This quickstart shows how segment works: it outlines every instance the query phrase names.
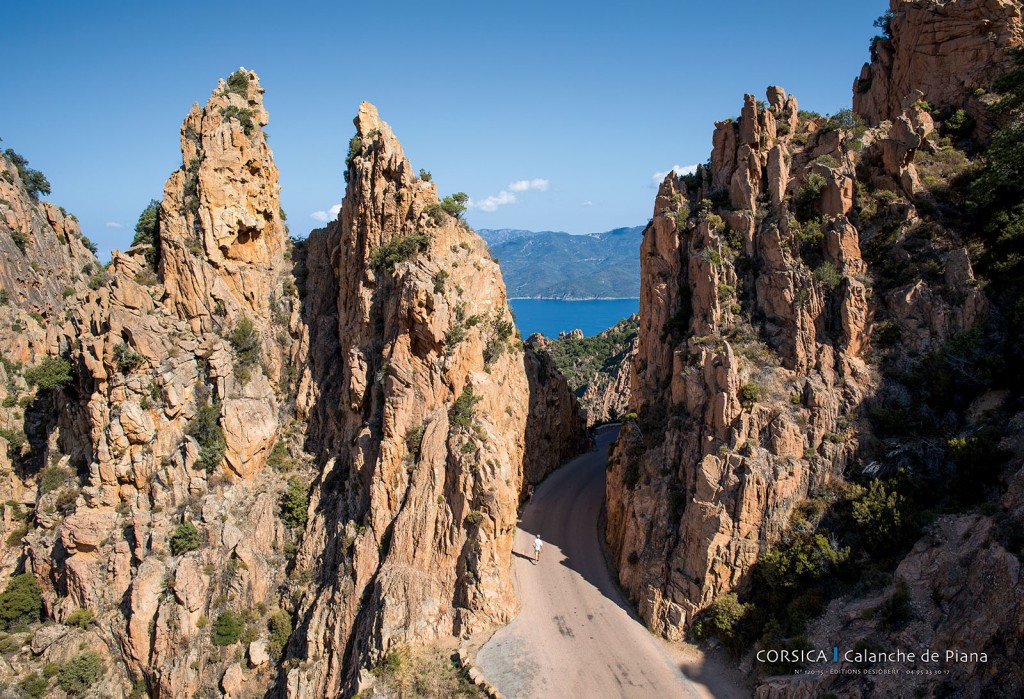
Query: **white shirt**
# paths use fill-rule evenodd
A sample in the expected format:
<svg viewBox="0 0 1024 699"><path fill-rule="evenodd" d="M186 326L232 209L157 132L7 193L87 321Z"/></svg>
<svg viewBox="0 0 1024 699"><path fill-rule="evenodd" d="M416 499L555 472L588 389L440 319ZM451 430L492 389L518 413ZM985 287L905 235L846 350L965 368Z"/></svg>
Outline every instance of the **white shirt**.
<svg viewBox="0 0 1024 699"><path fill-rule="evenodd" d="M539 552L542 549L543 543L539 537L536 537L533 543L534 549Z"/></svg>

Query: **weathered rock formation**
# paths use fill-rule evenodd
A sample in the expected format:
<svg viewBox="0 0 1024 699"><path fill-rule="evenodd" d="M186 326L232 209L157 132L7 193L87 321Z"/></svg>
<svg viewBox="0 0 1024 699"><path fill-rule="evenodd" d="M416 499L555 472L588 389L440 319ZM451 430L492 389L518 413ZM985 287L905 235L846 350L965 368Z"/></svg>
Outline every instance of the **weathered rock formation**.
<svg viewBox="0 0 1024 699"><path fill-rule="evenodd" d="M5 352L2 423L18 418L15 390L30 392L27 447L9 448L0 463L7 497L3 572L29 571L42 587L45 625L13 672L19 675L89 648L108 669L100 693L120 697L142 688L155 696L264 696L269 690L295 696L334 696L355 692L366 672L399 645L467 634L510 619L517 607L509 578L512 536L524 480L537 481L583 446L586 435L572 395L547 358L525 354L508 309L500 271L480 238L438 200L435 185L417 178L390 129L367 103L359 111L344 206L338 221L300 245L288 239L278 198L278 175L262 127L268 123L257 76L242 68L220 84L204 107L193 106L181 129L183 166L167 180L152 243L114 253L108 270L99 269L70 217L27 196L12 166L4 160L2 213L14 236L0 236L10 247L0 277L15 324L23 314L33 330L0 334ZM15 361L38 362L60 355L51 386L30 387ZM95 623L69 626L81 609L95 613Z"/></svg>
<svg viewBox="0 0 1024 699"><path fill-rule="evenodd" d="M285 367L300 358L299 304L283 253L287 238L280 220L276 169L260 127L267 122L256 75L241 69L219 87L204 108L195 107L182 128L184 168L170 177L161 209L158 266L153 270L144 245L114 256L106 271L86 252L75 222L50 204L11 208L13 227L29 237L25 249L41 282L15 287L24 272L13 255L0 278L11 297L21 287L19 302L37 307L47 323L46 343L36 343L28 333L35 365L47 355L64 357L64 377L58 367L40 381L24 420L30 449L15 456L12 481L24 486L18 498L26 510L22 566L41 583L45 617L54 622L21 666L67 661L83 649L98 653L106 669L99 692L105 696L127 696L135 685L162 697L214 692L231 661L209 642L210 627L225 617L243 618L254 643L267 642L267 616L277 606L288 537L281 515L280 474L265 474L265 461L279 437L279 413L290 391ZM275 670L264 662L244 674L251 687L268 686ZM83 608L95 614L95 623L79 630L61 625ZM1 340L5 351L17 354L18 343ZM41 212L50 225L36 225Z"/></svg>
<svg viewBox="0 0 1024 699"><path fill-rule="evenodd" d="M798 118L796 100L778 88L769 88L764 109L748 94L740 119L717 123L710 166L689 177L668 176L661 187L642 247L642 287L639 344L633 367L631 407L639 419L624 426L614 454L608 492L608 538L621 583L652 628L669 637L678 637L699 610L723 593L741 587L754 560L782 537L794 506L841 476L857 455L856 410L879 382L867 361L872 310L871 279L853 222L856 168L868 168L890 184L912 169L913 154L925 135L910 129L916 138L889 167L871 165L893 137L890 124L872 130L831 120ZM963 251L950 251L945 264L962 305L925 308L939 296L927 290L902 289L880 300L887 305L913 304L901 317L927 317L916 333L927 347L969 327L987 307L963 267ZM912 126L917 113L911 112L900 117Z"/></svg>
<svg viewBox="0 0 1024 699"><path fill-rule="evenodd" d="M854 85L854 109L874 127L884 121L897 119L904 111L908 97L918 90L926 101L940 109L963 109L982 125L988 121L987 104L993 81L1008 68L1010 61L1006 54L1007 48L1024 44L1024 27L1020 2L1016 0L950 0L943 2L928 0L891 0L890 37L880 37L872 43L872 61L864 66Z"/></svg>
<svg viewBox="0 0 1024 699"><path fill-rule="evenodd" d="M528 379L521 343L517 340L498 267L479 237L441 207L434 184L417 178L393 133L372 105L363 103L357 116L347 179L349 183L338 221L310 236L306 252L307 319L310 325L311 370L300 394L299 409L309 414L321 470L313 489L309 523L294 566L311 580L297 600L299 626L288 653L301 662L287 671L286 690L289 696L316 697L352 691L359 685L360 671L378 664L389 651L403 644L469 633L510 619L517 609L509 577L512 539L526 456L554 438L540 434L554 428L572 436L571 413L543 398L544 419L563 421L529 427L533 388L550 382Z"/></svg>

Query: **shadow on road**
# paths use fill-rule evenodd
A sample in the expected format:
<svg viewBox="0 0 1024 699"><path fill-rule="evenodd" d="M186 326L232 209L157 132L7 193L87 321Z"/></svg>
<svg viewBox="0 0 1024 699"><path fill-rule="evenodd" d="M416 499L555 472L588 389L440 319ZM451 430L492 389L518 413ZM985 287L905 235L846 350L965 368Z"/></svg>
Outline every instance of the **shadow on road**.
<svg viewBox="0 0 1024 699"><path fill-rule="evenodd" d="M643 624L619 591L605 557L602 545L604 534L600 527L605 499L606 469L609 448L618 435L618 425L604 427L596 436L591 450L571 460L555 471L536 487L533 499L523 508L518 527L532 537L539 534L546 545L544 552L545 556L564 557L560 564L574 571L604 596L626 612L638 623ZM533 561L533 556L513 550L514 556ZM521 539L517 544L524 546ZM559 549L549 551L549 547Z"/></svg>

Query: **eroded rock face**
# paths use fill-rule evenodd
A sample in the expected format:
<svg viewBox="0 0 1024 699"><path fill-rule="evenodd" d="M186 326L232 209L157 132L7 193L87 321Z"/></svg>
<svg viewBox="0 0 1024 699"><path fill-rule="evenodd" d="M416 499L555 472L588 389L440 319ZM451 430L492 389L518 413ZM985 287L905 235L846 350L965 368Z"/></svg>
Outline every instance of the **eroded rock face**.
<svg viewBox="0 0 1024 699"><path fill-rule="evenodd" d="M694 614L720 594L736 587L758 555L781 536L791 508L812 489L820 488L839 473L854 451L846 440L826 441L825 436L839 431L837 420L860 400L872 377L862 358L868 320L858 236L847 216L843 182L854 172L838 134L795 122L796 100L771 87L767 110L759 109L753 96L746 96L741 119L717 124L710 169L687 181L669 176L661 186L643 245L639 344L633 366L631 409L640 416L623 427L609 475L607 534L621 582L650 626L670 638L678 638ZM826 215L811 250L801 250L801 225L790 210L787 197L796 197L814 172L827 184L809 205ZM813 253L836 273L828 285L817 282L804 256ZM836 183L837 196L828 196L828 182Z"/></svg>
<svg viewBox="0 0 1024 699"><path fill-rule="evenodd" d="M961 250L948 256L945 269L963 303L950 305L925 283L872 298L870 270L861 253L860 234L853 224L855 168L877 168L876 176L892 182L913 169L914 154L929 131L912 109L906 113L906 138L897 138L888 122L877 129L847 128L821 120L796 120L796 99L770 87L765 110L748 94L740 119L717 124L710 169L685 178L667 177L661 186L643 244L639 345L634 359L630 408L639 418L624 425L614 453L608 488L608 539L622 584L651 628L677 639L695 614L722 593L739 588L757 557L782 537L794 506L841 476L858 452L852 417L880 380L866 360L875 302L882 302L907 338L919 336L922 348L931 348L983 317L988 308ZM887 163L879 151L889 140L905 144Z"/></svg>
<svg viewBox="0 0 1024 699"><path fill-rule="evenodd" d="M511 548L526 454L537 445L556 442L527 428L532 392L529 364L515 335L499 269L481 239L456 218L439 211L435 185L416 177L396 138L371 104L363 103L356 118L347 189L338 221L310 235L305 260L311 368L299 397L299 410L308 414L323 470L313 489L310 520L295 565L310 575L313 584L298 605L299 630L289 652L299 662L287 671L288 696L322 697L356 689L360 671L376 664L396 645L473 632L511 619L517 608L509 577ZM574 412L544 402L548 418L562 420ZM570 426L549 424L534 429L570 431Z"/></svg>
<svg viewBox="0 0 1024 699"><path fill-rule="evenodd" d="M268 316L274 273L281 265L286 236L280 212L278 175L262 130L269 120L263 105L263 92L255 73L242 70L232 75L230 84L222 80L205 106L193 105L181 129L182 167L168 179L161 208L161 270L169 304L197 330L210 330L217 326L215 315L235 318L243 314Z"/></svg>
<svg viewBox="0 0 1024 699"><path fill-rule="evenodd" d="M65 482L51 494L40 488L35 506L37 525L25 538L26 566L42 583L47 616L59 622L81 607L97 616L96 631L116 697L138 680L160 696L188 696L213 690L220 662L209 642L210 625L224 612L245 613L276 608L284 575L286 536L280 509L281 476L265 472L269 451L280 438L279 416L291 387L285 367L300 360L302 334L297 298L284 255L286 236L279 217L276 168L259 127L267 123L256 74L241 69L232 78L234 93L223 80L205 108L194 107L183 127L183 159L198 163L193 201L182 200L182 170L171 176L161 208L158 269L151 268L145 245L114 255L109 269L71 282L66 313L48 326L47 354L63 354L71 364L72 383L52 395L55 419L47 441ZM183 521L196 526L195 540L175 549L170 541ZM250 686L267 688L274 674L265 667L245 676ZM243 321L251 324L244 353L232 335ZM257 636L267 636L266 620L256 615L250 622ZM67 644L56 643L45 651L44 660L69 651ZM55 265L55 280L79 260L72 254L64 265ZM204 430L197 429L204 411L209 416ZM65 217L66 235L77 230Z"/></svg>
<svg viewBox="0 0 1024 699"><path fill-rule="evenodd" d="M986 98L994 80L1009 67L1006 48L1021 45L1024 35L1020 2L1013 0L953 0L937 3L930 0L891 0L891 39L880 39L873 44L873 60L864 66L859 77L854 83L854 109L873 126L900 117L912 92L919 90L924 100L941 109L964 109L984 126L987 121Z"/></svg>
<svg viewBox="0 0 1024 699"><path fill-rule="evenodd" d="M261 127L267 124L258 77L242 68L220 84L204 107L194 106L182 127L183 166L167 180L154 243L115 253L107 271L95 264L73 220L51 205L33 202L5 158L0 225L11 227L0 243L16 248L0 262L5 321L1 329L0 426L26 428L26 446L0 450L4 512L5 537L0 568L6 577L23 568L40 581L46 618L60 624L79 608L95 613L95 626L38 633L33 651L7 673L19 677L49 662L64 662L86 647L99 653L109 671L97 689L103 696L127 696L140 681L153 696L334 696L355 691L360 677L396 645L466 634L510 620L518 607L509 579L512 538L525 477L535 482L586 444L575 397L547 358L525 354L508 308L499 268L479 236L440 207L434 185L416 177L390 129L367 103L360 109L349 186L339 221L300 244L288 240L278 199L277 171ZM71 370L46 392L27 385L22 366L60 354ZM222 637L233 615L240 619L239 640ZM290 646L283 647L288 623L295 624Z"/></svg>

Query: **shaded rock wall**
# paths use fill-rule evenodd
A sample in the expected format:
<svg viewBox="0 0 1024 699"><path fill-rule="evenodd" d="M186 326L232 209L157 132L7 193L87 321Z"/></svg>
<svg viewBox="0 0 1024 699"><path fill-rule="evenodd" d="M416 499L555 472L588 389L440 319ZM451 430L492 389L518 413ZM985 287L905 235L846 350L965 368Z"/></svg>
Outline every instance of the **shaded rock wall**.
<svg viewBox="0 0 1024 699"><path fill-rule="evenodd" d="M873 43L872 61L864 66L854 85L854 109L873 126L900 116L909 104L919 98L913 94L918 91L923 99L941 109L964 109L976 119L983 129L989 121L987 106L993 81L1010 66L1006 48L1021 45L1024 40L1021 3L1016 0L952 0L944 3L927 0L891 0L891 38L883 38Z"/></svg>

